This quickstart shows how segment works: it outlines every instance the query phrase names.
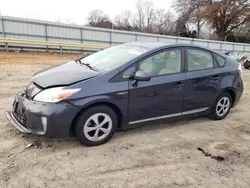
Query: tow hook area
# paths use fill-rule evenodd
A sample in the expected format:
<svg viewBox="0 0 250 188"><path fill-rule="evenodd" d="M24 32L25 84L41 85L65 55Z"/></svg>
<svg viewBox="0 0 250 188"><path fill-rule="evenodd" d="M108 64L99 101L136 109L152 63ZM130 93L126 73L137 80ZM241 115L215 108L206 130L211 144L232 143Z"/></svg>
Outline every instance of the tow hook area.
<svg viewBox="0 0 250 188"><path fill-rule="evenodd" d="M6 111L5 114L6 117L9 122L17 129L21 132L26 133L31 133L31 130L30 130L26 128L18 122L12 113L8 111Z"/></svg>

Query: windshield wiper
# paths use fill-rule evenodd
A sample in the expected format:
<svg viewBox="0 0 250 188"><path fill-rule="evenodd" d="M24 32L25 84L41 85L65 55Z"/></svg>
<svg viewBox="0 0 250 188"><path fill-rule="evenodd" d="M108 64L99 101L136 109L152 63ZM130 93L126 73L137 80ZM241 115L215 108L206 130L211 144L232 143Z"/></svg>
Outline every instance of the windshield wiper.
<svg viewBox="0 0 250 188"><path fill-rule="evenodd" d="M83 63L80 58L78 59L76 59L75 62L80 64L81 65L87 66L89 69L96 71L98 71L98 69L94 67L93 68L90 64L86 63Z"/></svg>

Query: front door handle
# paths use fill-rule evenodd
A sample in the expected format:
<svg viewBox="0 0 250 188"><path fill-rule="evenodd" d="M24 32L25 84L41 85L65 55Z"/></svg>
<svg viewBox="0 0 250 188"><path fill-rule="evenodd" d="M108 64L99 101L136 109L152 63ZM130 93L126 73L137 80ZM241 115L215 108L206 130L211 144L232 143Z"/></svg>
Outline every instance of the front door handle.
<svg viewBox="0 0 250 188"><path fill-rule="evenodd" d="M182 82L175 82L177 83L173 84L173 88L177 90L181 89L184 85Z"/></svg>

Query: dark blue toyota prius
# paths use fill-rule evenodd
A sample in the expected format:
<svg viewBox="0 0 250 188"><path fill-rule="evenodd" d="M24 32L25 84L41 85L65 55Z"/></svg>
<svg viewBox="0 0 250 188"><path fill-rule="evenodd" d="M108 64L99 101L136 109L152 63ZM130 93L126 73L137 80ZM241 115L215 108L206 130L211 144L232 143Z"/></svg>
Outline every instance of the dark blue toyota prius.
<svg viewBox="0 0 250 188"><path fill-rule="evenodd" d="M192 118L200 116L208 116L214 120L221 120L225 118L233 107L238 103L243 92L243 86L241 65L236 61L217 52L193 45L167 45L163 43L147 43L138 42L124 44L109 48L80 59L70 62L36 73L31 79L31 84L23 91L17 94L13 104L12 112L6 112L6 117L19 131L56 138L74 135L80 143L89 146L99 145L109 140L116 131L130 129L143 124L155 123L161 120L172 120L186 118Z"/></svg>

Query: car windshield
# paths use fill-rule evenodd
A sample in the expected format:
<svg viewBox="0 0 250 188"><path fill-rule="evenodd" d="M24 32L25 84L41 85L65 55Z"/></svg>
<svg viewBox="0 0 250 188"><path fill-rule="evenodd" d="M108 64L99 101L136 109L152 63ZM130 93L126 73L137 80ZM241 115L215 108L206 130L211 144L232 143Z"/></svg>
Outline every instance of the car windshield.
<svg viewBox="0 0 250 188"><path fill-rule="evenodd" d="M125 44L127 45L120 45L112 47L109 48L90 55L81 59L82 63L90 65L92 67L94 67L101 71L109 71L114 69L129 61L138 56L150 50L151 49L139 46L131 45Z"/></svg>

